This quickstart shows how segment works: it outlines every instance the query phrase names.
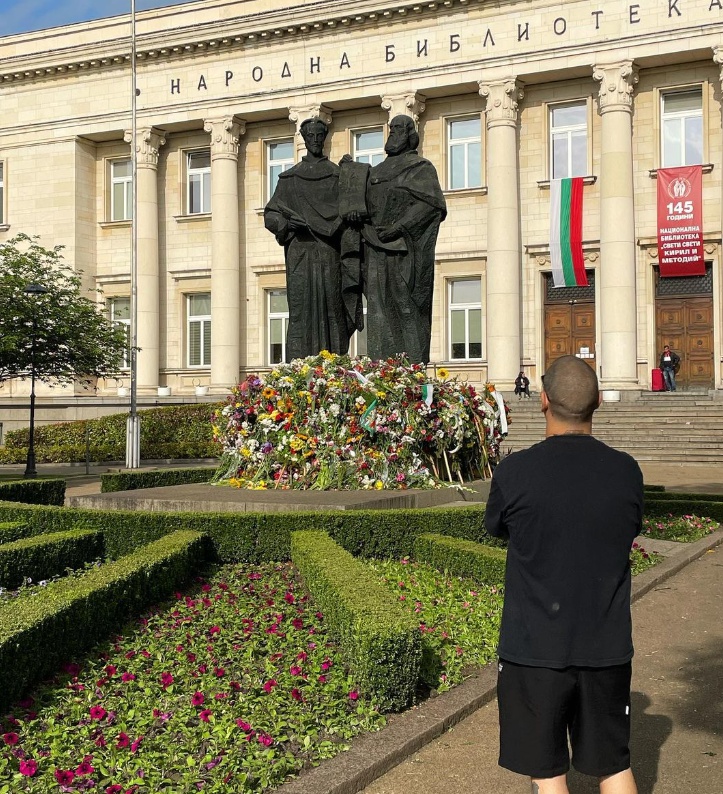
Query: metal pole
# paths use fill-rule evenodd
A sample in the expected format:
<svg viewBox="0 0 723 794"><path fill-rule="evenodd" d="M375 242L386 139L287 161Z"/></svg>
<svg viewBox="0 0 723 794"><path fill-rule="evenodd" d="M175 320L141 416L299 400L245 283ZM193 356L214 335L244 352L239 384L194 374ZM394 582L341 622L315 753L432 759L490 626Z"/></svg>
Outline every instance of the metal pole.
<svg viewBox="0 0 723 794"><path fill-rule="evenodd" d="M130 411L127 420L126 451L126 468L135 469L140 468L140 420L137 410L137 344L138 338L137 283L138 279L137 266L138 233L137 224L138 197L137 184L137 84L136 41L136 0L131 0L131 137L132 187L131 260L131 318L130 383Z"/></svg>
<svg viewBox="0 0 723 794"><path fill-rule="evenodd" d="M35 311L34 309L32 321L31 356L31 379L30 410L29 443L24 478L31 478L37 477L34 441L34 425L35 403L35 360L36 332L37 332Z"/></svg>

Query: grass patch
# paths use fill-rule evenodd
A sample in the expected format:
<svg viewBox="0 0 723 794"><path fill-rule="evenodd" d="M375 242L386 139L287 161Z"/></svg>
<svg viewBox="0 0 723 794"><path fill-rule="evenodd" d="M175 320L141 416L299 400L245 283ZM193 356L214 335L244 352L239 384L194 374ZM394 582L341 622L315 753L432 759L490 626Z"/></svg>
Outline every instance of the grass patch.
<svg viewBox="0 0 723 794"><path fill-rule="evenodd" d="M669 514L665 516L644 517L642 536L656 539L683 542L694 542L710 534L720 528L720 523L710 518L702 517L693 514L680 516Z"/></svg>

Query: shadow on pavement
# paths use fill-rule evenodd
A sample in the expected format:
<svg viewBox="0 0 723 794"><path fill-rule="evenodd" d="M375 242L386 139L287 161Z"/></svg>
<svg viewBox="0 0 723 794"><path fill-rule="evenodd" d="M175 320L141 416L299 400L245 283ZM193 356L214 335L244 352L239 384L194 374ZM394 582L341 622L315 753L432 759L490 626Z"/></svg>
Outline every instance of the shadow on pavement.
<svg viewBox="0 0 723 794"><path fill-rule="evenodd" d="M658 766L662 747L672 731L673 721L665 715L647 713L647 709L651 703L650 698L641 692L633 691L630 696L632 709L631 746L632 767L635 776L639 794L653 794L658 778ZM598 779L583 775L571 770L567 780L571 794L591 794L599 792Z"/></svg>

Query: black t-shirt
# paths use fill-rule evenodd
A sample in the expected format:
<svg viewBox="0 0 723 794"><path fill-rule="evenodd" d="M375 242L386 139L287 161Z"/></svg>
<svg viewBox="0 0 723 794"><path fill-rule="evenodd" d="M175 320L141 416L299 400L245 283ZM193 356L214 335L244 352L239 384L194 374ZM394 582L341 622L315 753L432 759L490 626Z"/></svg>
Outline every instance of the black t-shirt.
<svg viewBox="0 0 723 794"><path fill-rule="evenodd" d="M501 658L524 665L557 668L572 666L600 667L626 663L633 655L630 607L630 577L629 554L634 537L641 531L643 504L643 477L637 462L628 454L612 449L588 434L557 435L503 460L495 469L486 511L486 529L492 535L509 539L503 614L498 652Z"/></svg>

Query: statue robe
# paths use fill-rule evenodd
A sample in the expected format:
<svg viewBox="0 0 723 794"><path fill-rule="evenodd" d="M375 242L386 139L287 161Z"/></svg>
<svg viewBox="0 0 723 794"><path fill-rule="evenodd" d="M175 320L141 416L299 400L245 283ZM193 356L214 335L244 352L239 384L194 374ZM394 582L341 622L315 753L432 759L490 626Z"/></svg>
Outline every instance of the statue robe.
<svg viewBox="0 0 723 794"><path fill-rule="evenodd" d="M289 314L287 341L287 360L317 354L322 350L344 354L348 352L349 338L354 329L353 322L349 319L342 297L340 250L342 223L339 213L339 167L325 158L314 160L305 155L300 163L280 175L276 189L264 212L265 226L285 249L287 295ZM292 218L303 220L307 228L292 230L287 222Z"/></svg>
<svg viewBox="0 0 723 794"><path fill-rule="evenodd" d="M427 363L429 358L435 254L439 226L446 216L446 204L434 166L413 150L386 159L370 171L367 189L367 207L372 223L362 231L366 243L363 270L364 290L367 297L368 354L373 359L382 359L405 352L412 363ZM398 228L403 235L398 239L387 243L379 242L376 231L391 227Z"/></svg>

